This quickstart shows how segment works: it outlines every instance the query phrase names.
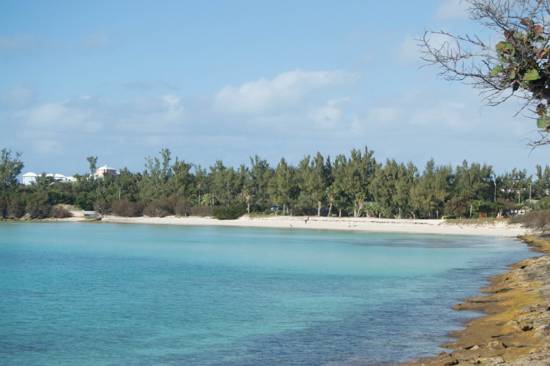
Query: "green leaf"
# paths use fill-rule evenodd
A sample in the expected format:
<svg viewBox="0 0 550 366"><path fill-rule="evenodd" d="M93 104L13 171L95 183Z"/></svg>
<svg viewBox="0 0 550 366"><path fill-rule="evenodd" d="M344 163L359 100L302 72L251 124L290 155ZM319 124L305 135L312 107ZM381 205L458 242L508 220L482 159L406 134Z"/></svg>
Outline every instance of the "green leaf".
<svg viewBox="0 0 550 366"><path fill-rule="evenodd" d="M513 50L514 49L510 42L500 41L502 42L497 43L496 48L497 52L501 53L505 53Z"/></svg>
<svg viewBox="0 0 550 366"><path fill-rule="evenodd" d="M497 65L491 70L490 75L492 76L496 76L501 73L502 73L504 69L502 65Z"/></svg>
<svg viewBox="0 0 550 366"><path fill-rule="evenodd" d="M537 128L542 129L549 129L550 127L550 117L546 116L544 116L537 119Z"/></svg>
<svg viewBox="0 0 550 366"><path fill-rule="evenodd" d="M540 75L537 69L530 69L524 74L523 79L525 81L533 81L538 80L540 79Z"/></svg>

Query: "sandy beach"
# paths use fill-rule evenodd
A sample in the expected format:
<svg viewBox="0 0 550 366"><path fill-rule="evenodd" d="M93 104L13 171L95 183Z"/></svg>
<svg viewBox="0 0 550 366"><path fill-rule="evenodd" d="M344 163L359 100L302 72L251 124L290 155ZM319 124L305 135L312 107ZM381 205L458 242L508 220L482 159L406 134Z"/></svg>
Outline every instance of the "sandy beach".
<svg viewBox="0 0 550 366"><path fill-rule="evenodd" d="M302 229L332 230L353 231L428 234L463 235L477 235L507 237L514 237L527 234L527 230L518 225L512 225L505 222L497 222L493 224L482 224L478 225L470 224L449 223L444 220L383 219L373 218L354 218L279 216L254 217L244 216L235 220L219 220L208 217L179 217L173 216L161 217L122 217L109 215L102 218L102 222L134 224L177 225L200 226L221 226L244 227L271 228Z"/></svg>

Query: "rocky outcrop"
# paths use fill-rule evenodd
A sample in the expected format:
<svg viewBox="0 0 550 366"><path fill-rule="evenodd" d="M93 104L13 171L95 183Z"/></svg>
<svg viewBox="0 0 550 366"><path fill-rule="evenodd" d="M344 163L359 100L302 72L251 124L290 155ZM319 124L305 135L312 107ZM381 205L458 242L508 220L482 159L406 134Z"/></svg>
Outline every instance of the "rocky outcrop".
<svg viewBox="0 0 550 366"><path fill-rule="evenodd" d="M525 260L516 264L507 272L492 279L490 286L482 290L483 295L467 299L464 303L455 305L455 310L472 310L484 312L486 315L468 323L465 329L451 334L457 340L443 346L453 351L441 353L437 356L409 363L405 365L424 365L428 366L439 365L523 365L527 366L550 365L550 255L546 254L550 251L550 242L527 236L524 240L536 250L542 252L542 256Z"/></svg>

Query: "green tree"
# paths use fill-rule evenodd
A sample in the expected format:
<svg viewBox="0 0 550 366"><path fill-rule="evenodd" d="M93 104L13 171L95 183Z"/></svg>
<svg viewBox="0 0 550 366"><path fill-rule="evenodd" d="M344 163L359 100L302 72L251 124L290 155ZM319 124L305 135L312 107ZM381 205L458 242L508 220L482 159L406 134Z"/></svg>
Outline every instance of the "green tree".
<svg viewBox="0 0 550 366"><path fill-rule="evenodd" d="M275 170L273 178L271 179L269 187L271 200L282 208L282 214L286 215L288 212L292 197L292 193L294 189L294 182L293 171L284 158L282 158L279 162Z"/></svg>
<svg viewBox="0 0 550 366"><path fill-rule="evenodd" d="M370 184L374 176L377 166L373 151L369 151L366 147L363 152L359 150L355 149L351 151L351 155L347 165L347 169L346 174L348 181L346 185L352 198L353 204L353 211L354 217L360 217L366 201L372 199L372 195L369 189Z"/></svg>
<svg viewBox="0 0 550 366"><path fill-rule="evenodd" d="M0 152L0 192L4 193L8 193L17 187L17 178L23 169L24 165L20 158L21 154L18 153L14 154L8 149L2 149Z"/></svg>
<svg viewBox="0 0 550 366"><path fill-rule="evenodd" d="M451 179L452 172L452 168L448 166L436 167L433 159L427 162L423 173L418 179L411 191L411 203L414 217L427 218L438 218L443 214L446 200L449 194L449 183Z"/></svg>
<svg viewBox="0 0 550 366"><path fill-rule="evenodd" d="M21 210L15 209L21 206L19 197L15 194L18 185L17 181L17 177L21 172L24 165L20 158L22 156L18 153L14 154L8 149L2 149L0 152L0 219L9 216L17 216Z"/></svg>
<svg viewBox="0 0 550 366"><path fill-rule="evenodd" d="M338 211L338 216L342 218L342 212L347 209L352 205L351 188L351 181L347 174L349 169L348 166L348 160L345 155L341 154L336 156L331 172L332 176L332 183L329 188L328 192L329 208L329 214L333 205Z"/></svg>
<svg viewBox="0 0 550 366"><path fill-rule="evenodd" d="M250 158L250 170L249 170L251 181L250 193L251 195L252 205L259 210L264 210L270 206L269 193L269 182L273 174L273 170L269 166L268 162L264 159L262 159L256 155Z"/></svg>
<svg viewBox="0 0 550 366"><path fill-rule="evenodd" d="M93 178L96 172L97 168L97 160L98 160L97 156L90 156L85 159L88 161L89 167L90 177Z"/></svg>

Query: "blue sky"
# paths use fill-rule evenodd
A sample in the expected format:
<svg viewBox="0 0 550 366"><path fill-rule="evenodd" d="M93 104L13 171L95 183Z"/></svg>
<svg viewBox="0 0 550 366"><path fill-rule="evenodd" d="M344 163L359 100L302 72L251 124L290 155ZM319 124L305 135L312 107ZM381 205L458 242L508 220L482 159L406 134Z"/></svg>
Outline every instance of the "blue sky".
<svg viewBox="0 0 550 366"><path fill-rule="evenodd" d="M460 0L386 1L115 1L1 1L0 8L0 146L22 152L27 170L72 173L86 170L85 156L99 155L99 163L141 171L146 156L154 155L165 146L181 159L209 166L218 158L233 166L245 162L255 153L275 163L282 155L293 162L316 151L332 155L368 145L379 159L393 158L422 165L432 156L440 163L458 164L464 159L490 163L499 171L518 166L532 171L535 165L550 163L543 148L530 153L527 142L536 135L534 122L523 116L513 117L519 106L513 102L497 108L485 107L475 89L438 79L434 68L422 68L415 39L428 28L462 32L478 30L466 17L465 6Z"/></svg>

